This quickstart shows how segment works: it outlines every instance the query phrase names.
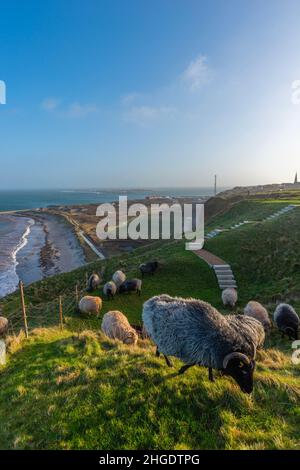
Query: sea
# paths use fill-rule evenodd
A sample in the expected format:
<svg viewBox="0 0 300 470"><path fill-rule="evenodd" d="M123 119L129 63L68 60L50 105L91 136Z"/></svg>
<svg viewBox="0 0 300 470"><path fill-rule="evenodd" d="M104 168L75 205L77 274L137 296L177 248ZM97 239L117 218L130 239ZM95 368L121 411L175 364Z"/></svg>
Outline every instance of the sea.
<svg viewBox="0 0 300 470"><path fill-rule="evenodd" d="M53 273L53 269L43 273L39 263L39 254L44 242L45 233L42 226L30 217L22 216L21 212L16 215L12 211L18 211L56 206L112 202L118 200L120 195L126 195L128 200L141 199L150 196L179 197L204 197L213 196L214 188L200 188L166 188L144 189L107 189L101 190L97 189L79 190L0 190L0 298L16 290L20 278L28 284ZM73 235L71 232L68 236L68 245L61 247L61 251L70 249L71 257L65 252L64 257L72 260L68 265L68 270L74 269L84 263L84 256L80 252L80 248L74 251L75 240L71 239ZM58 259L56 270L64 271L61 264ZM58 233L62 233L62 227L59 227ZM61 241L65 237L61 236Z"/></svg>

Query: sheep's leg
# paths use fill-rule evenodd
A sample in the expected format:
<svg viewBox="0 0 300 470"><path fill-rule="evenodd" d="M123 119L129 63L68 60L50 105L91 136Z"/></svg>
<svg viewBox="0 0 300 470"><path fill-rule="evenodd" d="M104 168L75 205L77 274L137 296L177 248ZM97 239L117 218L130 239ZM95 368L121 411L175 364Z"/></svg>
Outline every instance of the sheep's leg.
<svg viewBox="0 0 300 470"><path fill-rule="evenodd" d="M173 367L173 365L169 358L165 355L164 356L165 360L167 365L169 366L167 367Z"/></svg>
<svg viewBox="0 0 300 470"><path fill-rule="evenodd" d="M209 379L212 383L213 382L215 381L213 375L213 371L211 367L208 368L209 375Z"/></svg>
<svg viewBox="0 0 300 470"><path fill-rule="evenodd" d="M192 364L187 364L181 367L178 373L179 374L183 374L186 370L195 365L194 363Z"/></svg>
<svg viewBox="0 0 300 470"><path fill-rule="evenodd" d="M156 357L160 357L160 353L158 349L158 347L156 347L156 354L155 352Z"/></svg>

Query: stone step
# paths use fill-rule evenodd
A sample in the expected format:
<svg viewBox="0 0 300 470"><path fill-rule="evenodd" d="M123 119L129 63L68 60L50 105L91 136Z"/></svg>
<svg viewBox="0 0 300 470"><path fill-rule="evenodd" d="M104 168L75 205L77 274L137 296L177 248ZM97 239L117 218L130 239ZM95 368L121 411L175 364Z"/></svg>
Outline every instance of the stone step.
<svg viewBox="0 0 300 470"><path fill-rule="evenodd" d="M222 290L229 288L237 289L237 285L236 284L228 285L223 285L219 284L219 288Z"/></svg>
<svg viewBox="0 0 300 470"><path fill-rule="evenodd" d="M235 280L234 277L233 273L232 275L224 276L217 276L217 278L219 282L222 281L230 281Z"/></svg>

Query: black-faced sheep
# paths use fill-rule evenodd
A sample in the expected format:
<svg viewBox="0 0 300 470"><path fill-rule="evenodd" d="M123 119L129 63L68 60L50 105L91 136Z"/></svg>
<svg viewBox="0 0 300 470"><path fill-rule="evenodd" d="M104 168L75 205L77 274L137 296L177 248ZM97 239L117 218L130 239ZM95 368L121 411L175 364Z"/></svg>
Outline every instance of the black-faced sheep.
<svg viewBox="0 0 300 470"><path fill-rule="evenodd" d="M114 282L113 281L109 281L104 285L103 290L104 295L106 295L108 299L113 299L117 291L117 288Z"/></svg>
<svg viewBox="0 0 300 470"><path fill-rule="evenodd" d="M159 263L156 261L151 261L153 262L142 263L139 267L142 277L145 275L143 274L151 274L153 275L155 273L159 266Z"/></svg>
<svg viewBox="0 0 300 470"><path fill-rule="evenodd" d="M237 301L238 297L236 289L232 288L227 288L222 291L222 301L224 305L224 306L228 306L232 308L234 308L235 305Z"/></svg>
<svg viewBox="0 0 300 470"><path fill-rule="evenodd" d="M167 295L161 295L152 298L144 303L142 317L146 330L157 346L157 353L162 353L165 357L167 364L171 365L168 355L176 356L186 364L178 371L182 373L193 365L201 365L209 368L209 378L213 381L212 369L218 369L225 375L233 377L244 393L251 393L253 389L253 374L255 366L256 347L261 347L264 339L264 330L261 324L253 318L242 315L226 317L222 315L213 307L209 304L200 300L192 299L173 298Z"/></svg>
<svg viewBox="0 0 300 470"><path fill-rule="evenodd" d="M87 290L88 292L92 292L100 287L102 279L101 278L98 274L94 273L89 277L87 285Z"/></svg>
<svg viewBox="0 0 300 470"><path fill-rule="evenodd" d="M296 312L293 307L288 304L281 303L277 306L274 313L274 321L276 325L283 335L286 334L289 339L293 339L297 340L299 335L299 329L300 321L298 316Z"/></svg>
<svg viewBox="0 0 300 470"><path fill-rule="evenodd" d="M119 270L115 272L112 277L112 281L114 282L118 289L121 284L126 281L126 275L120 270Z"/></svg>
<svg viewBox="0 0 300 470"><path fill-rule="evenodd" d="M129 279L131 280L127 280L124 282L119 286L119 293L128 293L132 292L137 293L140 295L141 295L142 282L140 279Z"/></svg>
<svg viewBox="0 0 300 470"><path fill-rule="evenodd" d="M265 332L271 331L270 330L272 326L268 313L266 309L263 305L256 301L249 301L244 309L244 314L247 316L253 317L254 318L261 322L264 328Z"/></svg>
<svg viewBox="0 0 300 470"><path fill-rule="evenodd" d="M118 311L108 311L104 316L102 322L101 328L105 335L112 339L117 339L128 345L136 345L138 338L138 336L134 328L131 327L126 316L122 312Z"/></svg>
<svg viewBox="0 0 300 470"><path fill-rule="evenodd" d="M79 305L79 309L80 313L87 315L93 315L98 316L102 307L102 300L100 297L90 296L85 296L80 300Z"/></svg>

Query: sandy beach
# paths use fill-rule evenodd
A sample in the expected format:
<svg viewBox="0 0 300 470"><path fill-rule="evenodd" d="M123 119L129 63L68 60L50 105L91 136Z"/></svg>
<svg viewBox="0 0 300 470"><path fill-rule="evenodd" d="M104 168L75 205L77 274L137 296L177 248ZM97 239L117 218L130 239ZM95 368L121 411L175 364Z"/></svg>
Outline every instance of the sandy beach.
<svg viewBox="0 0 300 470"><path fill-rule="evenodd" d="M86 263L84 253L72 226L62 217L46 213L42 213L35 211L30 211L22 214L15 213L19 217L25 216L33 219L34 223L31 227L30 234L28 235L27 244L18 252L16 272L18 276L26 285L36 281L59 273L70 271Z"/></svg>

